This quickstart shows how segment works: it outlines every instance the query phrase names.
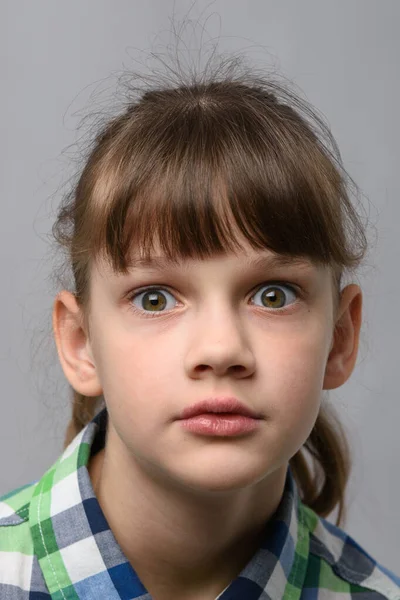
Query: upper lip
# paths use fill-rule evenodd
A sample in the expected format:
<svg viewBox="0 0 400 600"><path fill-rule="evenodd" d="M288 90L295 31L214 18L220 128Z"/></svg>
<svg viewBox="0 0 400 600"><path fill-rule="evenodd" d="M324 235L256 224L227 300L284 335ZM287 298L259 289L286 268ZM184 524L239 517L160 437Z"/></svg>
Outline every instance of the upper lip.
<svg viewBox="0 0 400 600"><path fill-rule="evenodd" d="M187 419L206 413L226 413L242 415L253 418L261 418L261 415L257 413L233 397L213 397L207 398L185 408L180 415L180 419Z"/></svg>

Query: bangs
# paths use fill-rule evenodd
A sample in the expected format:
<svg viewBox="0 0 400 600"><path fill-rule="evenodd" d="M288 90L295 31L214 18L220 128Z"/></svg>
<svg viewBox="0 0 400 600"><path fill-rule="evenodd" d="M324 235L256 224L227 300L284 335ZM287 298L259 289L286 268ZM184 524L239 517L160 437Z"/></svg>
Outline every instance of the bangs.
<svg viewBox="0 0 400 600"><path fill-rule="evenodd" d="M91 198L92 250L107 260L115 272L127 272L131 253L139 253L141 258L149 259L156 246L171 261L205 257L241 250L245 241L254 249L267 249L282 255L308 258L316 263L350 266L351 260L343 224L344 212L350 205L340 172L312 131L301 121L291 120L288 107L281 107L288 117L278 121L268 110L255 112L248 107L217 107L198 102L179 110L164 112L158 103L159 112L152 106L152 120L137 119L132 130L113 140L103 163L99 161L96 181Z"/></svg>

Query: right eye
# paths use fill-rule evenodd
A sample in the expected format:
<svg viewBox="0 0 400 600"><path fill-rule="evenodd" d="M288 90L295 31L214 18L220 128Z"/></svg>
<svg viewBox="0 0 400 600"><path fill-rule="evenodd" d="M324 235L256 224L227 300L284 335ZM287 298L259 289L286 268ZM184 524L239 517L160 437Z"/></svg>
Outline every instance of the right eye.
<svg viewBox="0 0 400 600"><path fill-rule="evenodd" d="M161 288L147 288L131 297L131 300L136 310L145 313L156 313L165 312L165 307L168 311L175 306L167 306L168 302L168 297L173 299L172 303L177 301L170 292Z"/></svg>

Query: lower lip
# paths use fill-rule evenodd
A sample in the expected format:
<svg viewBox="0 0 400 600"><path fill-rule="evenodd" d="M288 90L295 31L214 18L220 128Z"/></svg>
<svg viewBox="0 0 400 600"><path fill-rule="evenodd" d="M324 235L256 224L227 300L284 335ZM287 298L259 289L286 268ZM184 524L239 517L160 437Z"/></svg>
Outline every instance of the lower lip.
<svg viewBox="0 0 400 600"><path fill-rule="evenodd" d="M188 431L202 435L217 436L234 436L251 432L258 428L259 423L259 419L255 419L241 415L235 414L228 414L206 413L187 419L180 420L181 426Z"/></svg>

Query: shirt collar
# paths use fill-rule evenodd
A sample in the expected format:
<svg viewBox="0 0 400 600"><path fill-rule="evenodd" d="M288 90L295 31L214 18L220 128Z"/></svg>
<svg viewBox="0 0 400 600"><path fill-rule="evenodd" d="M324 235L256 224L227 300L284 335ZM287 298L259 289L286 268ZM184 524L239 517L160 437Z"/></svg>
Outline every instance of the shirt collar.
<svg viewBox="0 0 400 600"><path fill-rule="evenodd" d="M109 600L132 599L149 600L150 596L121 550L109 527L93 489L87 467L91 455L104 447L107 422L107 412L105 408L78 434L54 465L48 470L36 486L31 503L29 520L35 551L47 585L54 600L65 598L73 600L90 596L92 590L102 590L102 596ZM306 572L309 547L309 533L304 521L298 490L289 465L282 499L275 514L265 528L265 534L258 550L236 579L218 596L218 600L259 598L261 590L265 591L266 597L277 600L287 596L295 600L300 597Z"/></svg>

